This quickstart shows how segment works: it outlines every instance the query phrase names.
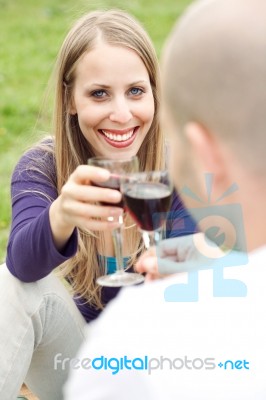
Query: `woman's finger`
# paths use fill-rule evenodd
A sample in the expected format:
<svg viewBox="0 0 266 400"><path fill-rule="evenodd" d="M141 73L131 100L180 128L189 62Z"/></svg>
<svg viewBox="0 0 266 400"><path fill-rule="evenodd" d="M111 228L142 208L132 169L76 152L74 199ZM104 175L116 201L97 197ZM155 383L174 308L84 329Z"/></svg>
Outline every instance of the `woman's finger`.
<svg viewBox="0 0 266 400"><path fill-rule="evenodd" d="M110 175L109 171L105 169L97 167L85 165L81 165L76 168L74 172L70 175L69 180L70 181L76 182L76 183L85 185L92 182L103 182L109 179Z"/></svg>
<svg viewBox="0 0 266 400"><path fill-rule="evenodd" d="M94 231L111 231L117 228L122 225L117 221L100 220L94 219L93 220L92 218L85 221L84 220L84 219L81 220L77 219L77 224L76 226L82 228L80 229L84 229Z"/></svg>
<svg viewBox="0 0 266 400"><path fill-rule="evenodd" d="M123 209L118 207L103 206L94 204L86 203L82 203L77 201L69 200L62 206L66 216L70 219L75 219L77 218L87 220L91 218L107 219L112 216L114 220L119 218L123 213Z"/></svg>
<svg viewBox="0 0 266 400"><path fill-rule="evenodd" d="M117 190L106 188L99 187L88 185L81 185L74 182L69 182L61 189L61 195L65 198L70 198L78 200L82 202L101 202L114 203L120 202L122 197L121 193Z"/></svg>

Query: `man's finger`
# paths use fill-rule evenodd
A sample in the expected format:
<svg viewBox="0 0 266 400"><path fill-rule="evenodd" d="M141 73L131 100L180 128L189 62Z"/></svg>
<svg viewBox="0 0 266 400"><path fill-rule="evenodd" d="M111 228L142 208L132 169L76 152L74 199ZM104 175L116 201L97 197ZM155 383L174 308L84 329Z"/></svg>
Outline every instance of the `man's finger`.
<svg viewBox="0 0 266 400"><path fill-rule="evenodd" d="M135 266L137 271L141 273L145 272L150 273L154 273L158 270L157 257L155 256L151 256L147 254L145 256L143 255L138 261Z"/></svg>

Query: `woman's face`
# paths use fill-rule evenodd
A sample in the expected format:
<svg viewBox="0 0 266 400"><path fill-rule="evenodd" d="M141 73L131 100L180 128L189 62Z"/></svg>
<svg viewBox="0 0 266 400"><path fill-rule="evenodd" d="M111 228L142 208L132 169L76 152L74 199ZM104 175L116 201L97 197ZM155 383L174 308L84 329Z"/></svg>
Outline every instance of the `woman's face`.
<svg viewBox="0 0 266 400"><path fill-rule="evenodd" d="M101 42L92 50L84 54L76 66L72 103L70 112L77 115L81 131L94 150L95 154L110 158L129 157L137 153L151 126L154 116L154 100L148 73L140 57L132 50L118 46L112 46Z"/></svg>

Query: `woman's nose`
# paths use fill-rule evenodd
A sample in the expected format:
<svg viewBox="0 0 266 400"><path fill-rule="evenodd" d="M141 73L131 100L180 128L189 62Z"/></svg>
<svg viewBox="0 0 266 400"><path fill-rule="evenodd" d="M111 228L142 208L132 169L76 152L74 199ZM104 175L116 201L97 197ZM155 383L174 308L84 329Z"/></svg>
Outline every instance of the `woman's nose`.
<svg viewBox="0 0 266 400"><path fill-rule="evenodd" d="M129 122L132 117L132 113L128 103L126 99L120 99L115 101L114 101L112 105L112 109L109 117L112 122L117 122L123 124Z"/></svg>

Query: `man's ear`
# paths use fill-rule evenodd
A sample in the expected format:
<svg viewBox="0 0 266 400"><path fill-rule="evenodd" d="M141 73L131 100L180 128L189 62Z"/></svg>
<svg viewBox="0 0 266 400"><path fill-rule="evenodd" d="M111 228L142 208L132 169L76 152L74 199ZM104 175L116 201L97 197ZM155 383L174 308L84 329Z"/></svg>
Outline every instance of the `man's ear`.
<svg viewBox="0 0 266 400"><path fill-rule="evenodd" d="M184 133L186 136L198 167L201 169L201 173L210 173L214 174L216 181L223 178L226 170L226 160L224 156L224 149L220 141L213 135L204 127L198 123L190 122L184 128Z"/></svg>

